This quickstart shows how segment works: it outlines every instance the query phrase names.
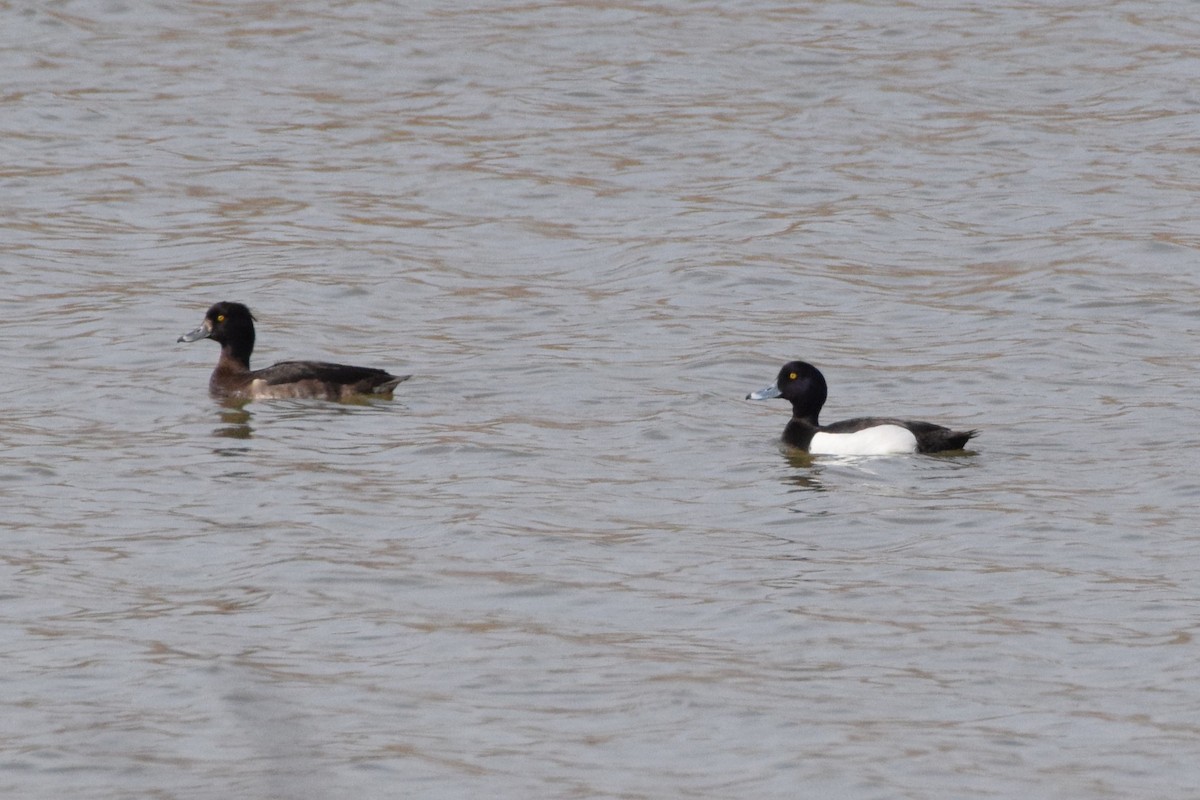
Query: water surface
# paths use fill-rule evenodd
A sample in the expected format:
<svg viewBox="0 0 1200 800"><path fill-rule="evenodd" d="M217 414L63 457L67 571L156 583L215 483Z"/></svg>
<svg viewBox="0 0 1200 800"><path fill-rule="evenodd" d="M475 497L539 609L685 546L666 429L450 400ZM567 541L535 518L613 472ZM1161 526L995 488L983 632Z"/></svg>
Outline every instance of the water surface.
<svg viewBox="0 0 1200 800"><path fill-rule="evenodd" d="M1130 2L1085 5L649 4L126 3L0 4L0 267L4 277L3 576L0 643L5 662L0 787L11 797L626 797L1191 797L1200 774L1200 692L1196 688L1196 333L1200 323L1195 212L1198 22L1178 3ZM174 344L220 298L249 303L260 317L257 363L312 356L414 373L393 402L216 404L204 392L217 348ZM795 458L777 447L787 408L742 400L793 357L819 364L831 385L826 420L872 413L906 415L984 431L969 455L879 459Z"/></svg>

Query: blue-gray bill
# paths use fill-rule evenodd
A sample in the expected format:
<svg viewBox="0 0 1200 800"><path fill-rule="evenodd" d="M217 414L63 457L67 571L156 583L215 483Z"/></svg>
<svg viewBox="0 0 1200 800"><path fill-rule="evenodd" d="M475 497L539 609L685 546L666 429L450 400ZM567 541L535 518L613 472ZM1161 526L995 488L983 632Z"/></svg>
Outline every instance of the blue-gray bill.
<svg viewBox="0 0 1200 800"><path fill-rule="evenodd" d="M211 334L211 330L204 326L203 326L181 336L177 339L177 343L182 342L193 342L204 338L208 338Z"/></svg>
<svg viewBox="0 0 1200 800"><path fill-rule="evenodd" d="M750 393L745 398L749 400L764 400L776 398L782 395L776 383Z"/></svg>

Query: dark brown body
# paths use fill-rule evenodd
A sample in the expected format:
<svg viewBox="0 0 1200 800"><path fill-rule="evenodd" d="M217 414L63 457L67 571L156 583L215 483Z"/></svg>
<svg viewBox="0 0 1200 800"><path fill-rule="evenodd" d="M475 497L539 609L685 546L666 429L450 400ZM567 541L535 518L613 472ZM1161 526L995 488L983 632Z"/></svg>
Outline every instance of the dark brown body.
<svg viewBox="0 0 1200 800"><path fill-rule="evenodd" d="M396 386L411 376L396 376L380 369L316 361L286 361L258 370L250 370L250 359L255 341L254 317L246 306L231 301L214 304L208 311L201 327L179 338L182 343L210 337L222 346L218 363L209 380L210 393L217 397L235 399L313 398L339 401L366 395L389 396Z"/></svg>

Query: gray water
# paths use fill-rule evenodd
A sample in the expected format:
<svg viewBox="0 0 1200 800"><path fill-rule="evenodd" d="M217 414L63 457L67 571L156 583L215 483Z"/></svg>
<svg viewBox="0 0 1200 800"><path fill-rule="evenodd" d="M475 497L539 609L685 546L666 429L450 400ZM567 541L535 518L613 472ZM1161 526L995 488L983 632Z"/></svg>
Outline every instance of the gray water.
<svg viewBox="0 0 1200 800"><path fill-rule="evenodd" d="M1200 235L1200 14L1189 3L634 4L127 2L0 3L0 256L3 353L0 794L16 798L732 798L1195 797L1200 777L1196 388ZM391 402L217 404L205 392L217 347L175 344L220 299L246 301L259 315L258 366L297 356L345 361L415 374ZM792 357L817 363L831 384L824 419L887 413L983 430L970 454L872 459L799 458L778 447L787 405L743 401Z"/></svg>

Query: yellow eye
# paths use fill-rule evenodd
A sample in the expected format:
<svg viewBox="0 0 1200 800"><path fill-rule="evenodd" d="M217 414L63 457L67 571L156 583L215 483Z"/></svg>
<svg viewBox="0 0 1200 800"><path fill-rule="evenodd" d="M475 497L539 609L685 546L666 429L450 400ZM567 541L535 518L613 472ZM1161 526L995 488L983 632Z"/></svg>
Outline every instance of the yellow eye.
<svg viewBox="0 0 1200 800"><path fill-rule="evenodd" d="M216 320L219 324L225 321L225 315L221 314L217 315Z"/></svg>
<svg viewBox="0 0 1200 800"><path fill-rule="evenodd" d="M789 375L789 380L793 380L797 378L797 373L793 372L792 371Z"/></svg>

